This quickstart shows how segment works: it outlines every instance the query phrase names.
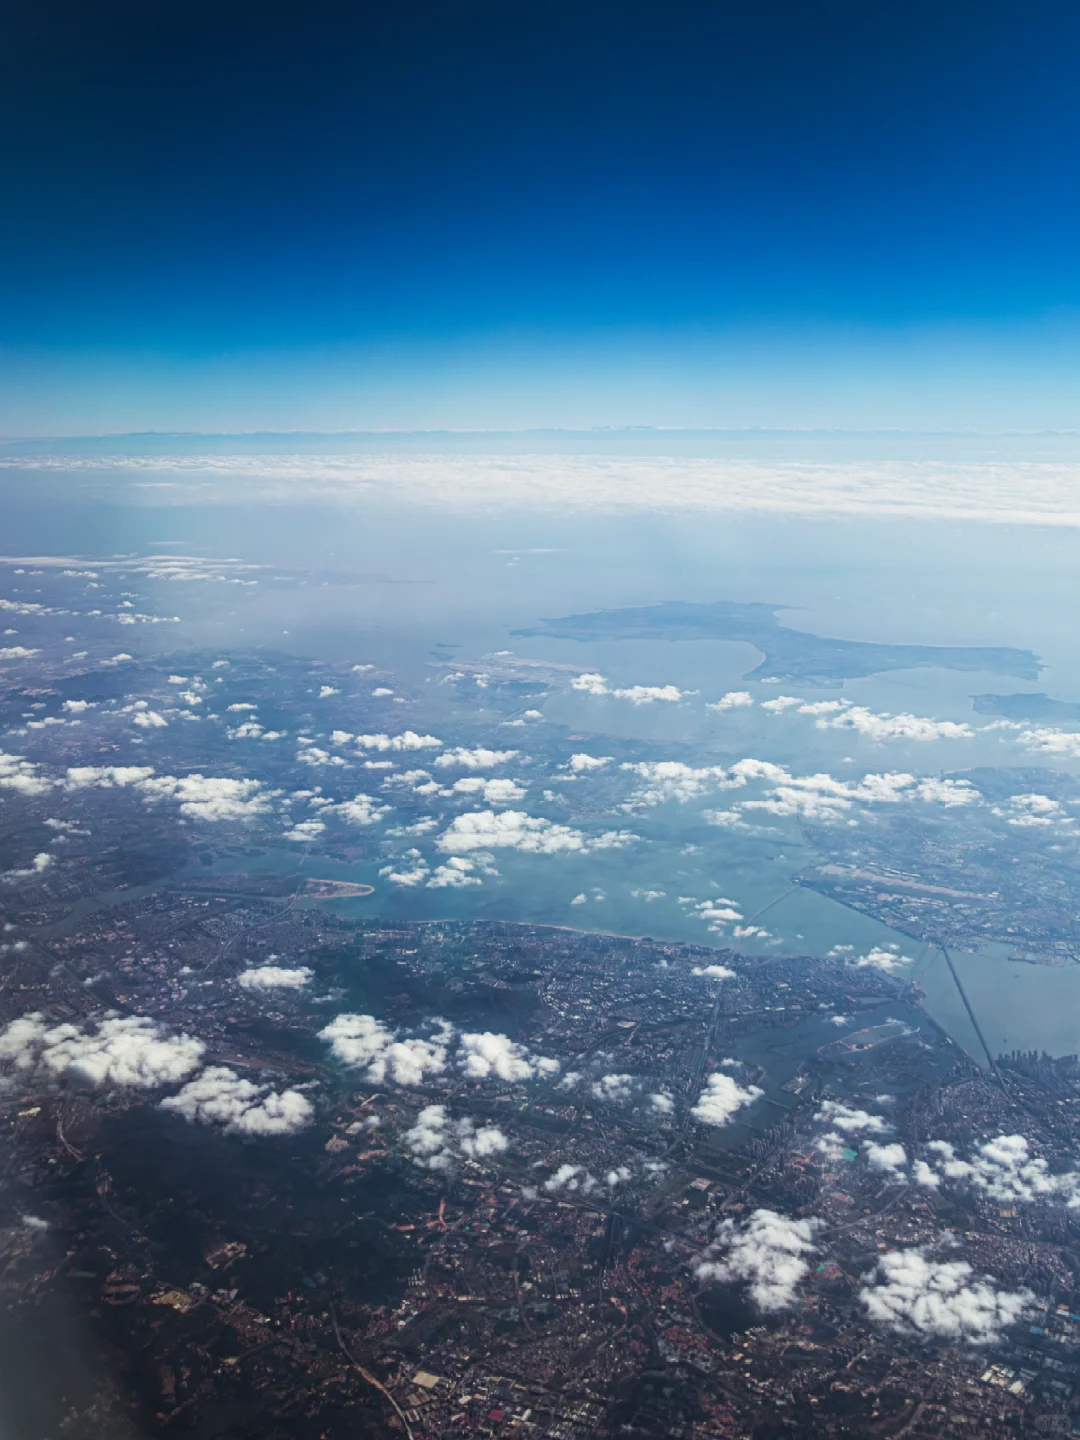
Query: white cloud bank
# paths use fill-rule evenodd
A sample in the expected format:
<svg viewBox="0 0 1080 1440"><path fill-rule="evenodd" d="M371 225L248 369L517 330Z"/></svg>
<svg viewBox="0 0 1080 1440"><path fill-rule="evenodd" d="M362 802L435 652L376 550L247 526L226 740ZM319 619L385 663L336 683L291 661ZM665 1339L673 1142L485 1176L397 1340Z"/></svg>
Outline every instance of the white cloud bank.
<svg viewBox="0 0 1080 1440"><path fill-rule="evenodd" d="M1080 465L1066 461L818 461L563 455L382 454L363 455L125 455L4 457L0 468L130 472L168 477L170 503L235 504L246 489L262 504L295 504L299 484L307 498L368 507L380 496L394 503L410 502L428 509L473 512L548 509L554 512L684 512L874 516L1080 527Z"/></svg>

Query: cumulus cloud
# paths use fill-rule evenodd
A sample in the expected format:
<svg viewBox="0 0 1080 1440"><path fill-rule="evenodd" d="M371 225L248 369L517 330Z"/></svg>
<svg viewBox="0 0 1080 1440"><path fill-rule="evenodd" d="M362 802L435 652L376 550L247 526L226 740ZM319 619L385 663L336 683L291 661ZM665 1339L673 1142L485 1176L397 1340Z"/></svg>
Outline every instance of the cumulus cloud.
<svg viewBox="0 0 1080 1440"><path fill-rule="evenodd" d="M390 812L392 807L381 804L372 796L360 792L351 800L342 801L332 808L348 823L364 827L374 825Z"/></svg>
<svg viewBox="0 0 1080 1440"><path fill-rule="evenodd" d="M1034 1201L1061 1199L1071 1208L1080 1208L1080 1175L1074 1171L1051 1173L1047 1160L1032 1153L1028 1139L1020 1134L1001 1134L977 1145L967 1161L958 1157L954 1147L946 1141L931 1141L926 1148L931 1157L930 1163L941 1179L966 1184L1000 1201L1029 1203Z"/></svg>
<svg viewBox="0 0 1080 1440"><path fill-rule="evenodd" d="M742 912L736 908L735 902L723 897L715 897L711 899L693 904L693 910L697 917L706 923L710 931L722 934L728 924L738 922L744 918Z"/></svg>
<svg viewBox="0 0 1080 1440"><path fill-rule="evenodd" d="M752 1085L744 1087L738 1084L731 1075L720 1072L713 1072L709 1076L699 1097L691 1112L692 1117L702 1124L718 1127L726 1125L740 1109L751 1104L764 1093L759 1087Z"/></svg>
<svg viewBox="0 0 1080 1440"><path fill-rule="evenodd" d="M310 819L295 823L288 831L284 832L283 838L297 843L309 843L317 839L320 834L325 831L325 824L319 820Z"/></svg>
<svg viewBox="0 0 1080 1440"><path fill-rule="evenodd" d="M833 702L837 708L832 715L820 714L815 723L819 729L852 730L873 741L880 742L899 740L905 741L928 742L950 739L972 739L975 733L968 723L934 720L907 713L892 714L885 712L874 712L864 707L849 705L844 702ZM816 713L813 706L801 706L800 713Z"/></svg>
<svg viewBox="0 0 1080 1440"><path fill-rule="evenodd" d="M846 957L845 963L855 968L872 968L889 974L894 973L903 965L911 963L913 957L903 955L895 943L888 946L874 946L863 955L853 955Z"/></svg>
<svg viewBox="0 0 1080 1440"><path fill-rule="evenodd" d="M571 688L595 696L611 696L626 700L635 705L651 704L657 702L674 703L696 692L682 691L672 684L660 686L637 685L612 689L604 676L594 672L586 672L571 680Z"/></svg>
<svg viewBox="0 0 1080 1440"><path fill-rule="evenodd" d="M753 706L753 699L750 693L746 691L732 691L724 694L718 701L706 704L705 709L720 712Z"/></svg>
<svg viewBox="0 0 1080 1440"><path fill-rule="evenodd" d="M1042 828L1055 825L1075 826L1076 820L1066 812L1063 806L1049 797L1035 793L1025 793L1012 796L1002 805L993 807L992 814L1005 819L1009 825L1019 828Z"/></svg>
<svg viewBox="0 0 1080 1440"><path fill-rule="evenodd" d="M645 783L633 791L625 808L638 808L653 807L670 801L687 802L723 784L728 779L728 772L721 766L701 767L696 768L679 761L651 761L647 762L624 762L619 769L636 775Z"/></svg>
<svg viewBox="0 0 1080 1440"><path fill-rule="evenodd" d="M371 1015L347 1013L338 1016L319 1033L321 1039L329 1043L334 1056L345 1064L362 1069L367 1079L376 1084L384 1084L388 1079L403 1085L420 1085L430 1075L442 1073L447 1066L447 1046L452 1036L447 1027L441 1024L432 1038L408 1037L399 1039L399 1032L392 1031Z"/></svg>
<svg viewBox="0 0 1080 1440"><path fill-rule="evenodd" d="M892 1128L884 1118L838 1101L825 1100L816 1115L816 1119L826 1121L832 1128L850 1134L862 1133L873 1134L883 1134Z"/></svg>
<svg viewBox="0 0 1080 1440"><path fill-rule="evenodd" d="M692 967L691 975L718 980L726 980L736 978L736 972L728 967L716 963L707 965Z"/></svg>
<svg viewBox="0 0 1080 1440"><path fill-rule="evenodd" d="M496 750L483 747L467 748L461 746L445 750L436 757L434 762L436 766L449 767L453 766L473 770L493 768L507 763L520 753L516 750Z"/></svg>
<svg viewBox="0 0 1080 1440"><path fill-rule="evenodd" d="M637 837L626 831L611 831L590 837L570 827L514 810L498 812L487 810L457 816L436 842L440 850L451 853L510 848L529 853L548 854L563 852L588 853L592 851L616 848L629 844Z"/></svg>
<svg viewBox="0 0 1080 1440"><path fill-rule="evenodd" d="M47 852L38 852L33 859L28 867L12 869L6 872L0 873L0 881L11 883L40 876L55 863L53 856Z"/></svg>
<svg viewBox="0 0 1080 1440"><path fill-rule="evenodd" d="M884 1172L892 1178L900 1178L907 1163L907 1155L903 1145L897 1142L880 1145L873 1141L868 1140L863 1142L863 1151L869 1166L872 1170Z"/></svg>
<svg viewBox="0 0 1080 1440"><path fill-rule="evenodd" d="M551 1194L564 1190L572 1192L579 1190L587 1194L598 1188L600 1182L580 1165L565 1163L544 1183L543 1189Z"/></svg>
<svg viewBox="0 0 1080 1440"><path fill-rule="evenodd" d="M613 1073L601 1077L590 1086L593 1098L603 1102L614 1103L624 1103L632 1098L634 1079L633 1075Z"/></svg>
<svg viewBox="0 0 1080 1440"><path fill-rule="evenodd" d="M671 1095L666 1092L654 1092L647 1097L652 1109L660 1114L671 1114L674 1109L674 1101Z"/></svg>
<svg viewBox="0 0 1080 1440"><path fill-rule="evenodd" d="M147 1089L183 1080L200 1064L205 1048L203 1042L184 1033L172 1035L147 1017L107 1015L88 1028L69 1023L51 1026L36 1011L9 1024L0 1036L0 1065L8 1065L19 1071L58 1076L69 1074L95 1084Z"/></svg>
<svg viewBox="0 0 1080 1440"><path fill-rule="evenodd" d="M526 794L526 789L511 779L471 776L457 780L444 794L462 794L479 798L488 804L508 804L522 800Z"/></svg>
<svg viewBox="0 0 1080 1440"><path fill-rule="evenodd" d="M97 788L106 789L116 787L138 786L153 777L153 767L131 766L85 766L83 767L68 767L62 788L72 791L88 788Z"/></svg>
<svg viewBox="0 0 1080 1440"><path fill-rule="evenodd" d="M741 1226L732 1220L725 1220L717 1229L713 1242L694 1266L695 1278L705 1283L739 1284L748 1286L751 1298L761 1310L769 1312L785 1309L794 1303L798 1286L810 1270L806 1257L815 1252L814 1237L822 1222L814 1219L794 1219L767 1208L759 1208Z"/></svg>
<svg viewBox="0 0 1080 1440"><path fill-rule="evenodd" d="M463 1157L476 1162L507 1150L509 1141L499 1128L492 1125L477 1126L469 1117L453 1121L443 1105L430 1105L421 1110L414 1126L404 1133L403 1141L416 1164L429 1170L444 1171L451 1169Z"/></svg>
<svg viewBox="0 0 1080 1440"><path fill-rule="evenodd" d="M568 768L574 775L602 769L610 763L613 757L607 756L596 757L585 753L576 753L571 756L568 762Z"/></svg>
<svg viewBox="0 0 1080 1440"><path fill-rule="evenodd" d="M307 985L315 973L307 966L286 967L267 964L262 966L246 969L238 975L237 982L243 989L296 989Z"/></svg>
<svg viewBox="0 0 1080 1440"><path fill-rule="evenodd" d="M866 1277L858 1296L871 1319L897 1331L937 1336L979 1344L995 1341L1002 1329L1020 1320L1033 1303L1033 1297L1028 1290L1010 1292L999 1289L990 1276L976 1277L967 1261L937 1261L918 1248L887 1253L879 1258L875 1271Z"/></svg>
<svg viewBox="0 0 1080 1440"><path fill-rule="evenodd" d="M313 1114L312 1104L300 1091L290 1088L278 1092L243 1078L227 1067L217 1066L205 1069L178 1092L162 1101L161 1108L180 1115L190 1123L220 1125L231 1133L253 1136L276 1136L294 1133L309 1125Z"/></svg>
<svg viewBox="0 0 1080 1440"><path fill-rule="evenodd" d="M362 750L401 752L409 752L427 749L440 749L444 742L431 735L421 735L409 729L400 734L392 736L386 733L364 734L355 736L357 746Z"/></svg>
<svg viewBox="0 0 1080 1440"><path fill-rule="evenodd" d="M1018 743L1028 750L1038 754L1051 755L1071 759L1080 758L1080 733L1069 731L1063 731L1053 727L1033 727L1022 731L1017 737Z"/></svg>
<svg viewBox="0 0 1080 1440"><path fill-rule="evenodd" d="M23 757L0 751L0 788L10 789L27 796L34 796L46 793L53 785L53 781L41 775L39 767Z"/></svg>
<svg viewBox="0 0 1080 1440"><path fill-rule="evenodd" d="M451 856L447 862L436 867L426 880L426 888L462 888L481 885L483 881L477 871L477 862L462 856ZM492 866L484 866L481 873L488 874L495 873Z"/></svg>
<svg viewBox="0 0 1080 1440"><path fill-rule="evenodd" d="M270 807L270 796L263 791L261 783L253 779L230 779L194 774L180 778L165 776L139 781L139 788L150 800L171 799L179 803L181 814L188 818L211 822L245 820L266 812Z"/></svg>
<svg viewBox="0 0 1080 1440"><path fill-rule="evenodd" d="M506 1035L485 1031L460 1034L457 1064L468 1078L477 1079L497 1078L506 1081L517 1081L557 1073L559 1066L557 1061L533 1055L527 1048L509 1039Z"/></svg>

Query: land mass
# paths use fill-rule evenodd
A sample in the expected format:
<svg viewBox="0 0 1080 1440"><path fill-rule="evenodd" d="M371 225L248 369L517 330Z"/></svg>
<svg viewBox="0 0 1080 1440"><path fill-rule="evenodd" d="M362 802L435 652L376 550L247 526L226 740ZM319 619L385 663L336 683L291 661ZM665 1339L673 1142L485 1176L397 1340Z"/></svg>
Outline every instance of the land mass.
<svg viewBox="0 0 1080 1440"><path fill-rule="evenodd" d="M993 715L1014 721L1049 722L1080 721L1080 704L1056 700L1043 693L1019 693L1007 695L985 694L973 696L973 709L976 713Z"/></svg>
<svg viewBox="0 0 1080 1440"><path fill-rule="evenodd" d="M700 640L718 639L748 642L763 652L763 660L749 673L760 679L782 680L806 685L833 684L893 670L932 666L960 671L985 672L1032 680L1037 679L1043 666L1034 652L1010 647L980 647L901 645L827 638L789 628L779 622L776 615L787 607L772 604L723 601L703 604L671 601L654 605L601 611L542 620L538 626L512 631L513 636L558 638L584 641L630 639Z"/></svg>

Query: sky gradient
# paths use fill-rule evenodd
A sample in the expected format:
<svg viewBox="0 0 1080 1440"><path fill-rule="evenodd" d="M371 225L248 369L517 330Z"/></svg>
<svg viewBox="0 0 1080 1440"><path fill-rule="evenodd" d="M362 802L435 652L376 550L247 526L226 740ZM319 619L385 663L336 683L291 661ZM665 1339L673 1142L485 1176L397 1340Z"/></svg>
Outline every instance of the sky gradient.
<svg viewBox="0 0 1080 1440"><path fill-rule="evenodd" d="M527 9L494 0L272 3L226 0L145 7L130 0L17 0L0 51L0 101L9 142L0 166L9 219L0 229L0 430L9 435L146 429L501 427L588 424L1065 427L1080 425L1080 267L1077 263L1080 11L1066 3L825 3L560 0Z"/></svg>

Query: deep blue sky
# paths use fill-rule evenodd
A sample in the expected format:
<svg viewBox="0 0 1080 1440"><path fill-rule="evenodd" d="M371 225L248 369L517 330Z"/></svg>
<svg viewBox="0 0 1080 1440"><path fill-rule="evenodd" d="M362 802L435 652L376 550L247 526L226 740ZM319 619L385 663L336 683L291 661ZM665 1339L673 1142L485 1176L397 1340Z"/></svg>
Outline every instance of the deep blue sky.
<svg viewBox="0 0 1080 1440"><path fill-rule="evenodd" d="M0 328L5 370L3 431L186 427L568 424L1079 424L1080 8L1070 1L715 0L553 0L531 6L482 0L294 0L97 0L12 0L0 38L0 104L6 142L0 155Z"/></svg>

